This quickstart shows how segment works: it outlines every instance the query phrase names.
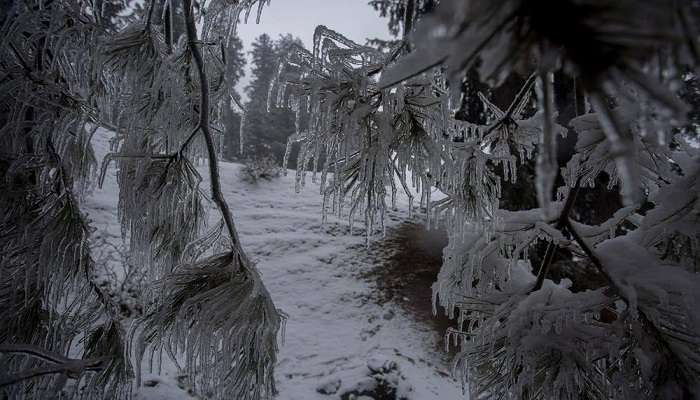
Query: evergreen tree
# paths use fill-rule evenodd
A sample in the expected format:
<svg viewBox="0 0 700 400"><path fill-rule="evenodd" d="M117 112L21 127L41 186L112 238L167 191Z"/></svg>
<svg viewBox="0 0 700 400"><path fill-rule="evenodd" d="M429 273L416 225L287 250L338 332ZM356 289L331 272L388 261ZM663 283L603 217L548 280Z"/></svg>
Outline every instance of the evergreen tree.
<svg viewBox="0 0 700 400"><path fill-rule="evenodd" d="M252 57L252 79L246 90L249 99L245 106L246 110L243 131L244 151L245 155L254 156L261 156L272 155L274 147L278 147L281 143L275 143L275 134L271 117L267 110L267 98L270 84L275 73L277 58L274 42L268 34L261 34L253 43L250 53Z"/></svg>
<svg viewBox="0 0 700 400"><path fill-rule="evenodd" d="M295 134L297 123L303 128L308 118L306 113L302 113L297 121L295 113L291 111L288 107L280 107L268 98L268 108L274 129L275 139L273 150L274 157L276 162L282 164L286 150L286 145L291 136ZM293 48L304 48L302 41L298 38L293 37L290 33L279 37L275 43L275 49L277 58L276 67L276 73L279 73L280 63L284 71L285 75L288 80L295 80L299 78L300 72L298 68L286 66L283 59L288 52ZM295 148L287 156L290 168L296 169L298 164L296 162L297 152ZM273 80L270 90L274 91L279 88L280 81Z"/></svg>
<svg viewBox="0 0 700 400"><path fill-rule="evenodd" d="M281 56L285 54L288 48L293 44L303 47L301 41L289 34L280 36L279 40L273 41L266 33L257 38L253 44L251 53L254 66L252 73L253 80L246 89L249 99L246 105L246 112L243 131L244 148L247 156L258 157L271 156L277 163L281 163L285 152L287 140L295 131L295 115L285 107L279 107L275 104L268 105L268 96L271 86L275 86L273 79L276 75Z"/></svg>
<svg viewBox="0 0 700 400"><path fill-rule="evenodd" d="M240 159L240 127L243 111L240 106L241 102L241 95L234 89L244 74L244 68L246 61L243 51L243 45L241 40L237 37L233 37L230 42L226 52L226 85L230 88L232 97L230 101L230 107L224 107L223 112L223 116L224 134L222 156L226 160L233 161Z"/></svg>

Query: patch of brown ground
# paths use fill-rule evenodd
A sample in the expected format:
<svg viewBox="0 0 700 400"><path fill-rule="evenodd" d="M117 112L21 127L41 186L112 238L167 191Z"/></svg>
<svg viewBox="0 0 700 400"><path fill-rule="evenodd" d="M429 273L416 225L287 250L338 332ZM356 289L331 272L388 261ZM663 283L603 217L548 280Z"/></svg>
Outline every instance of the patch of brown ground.
<svg viewBox="0 0 700 400"><path fill-rule="evenodd" d="M442 250L447 244L447 235L443 228L427 230L424 224L412 222L405 222L388 232L385 239L376 242L374 249L381 250L382 255L376 264L376 268L364 277L374 282L378 290L377 301L383 304L387 302L395 303L414 316L416 320L432 327L442 339L447 328L455 324L446 317L442 308L438 309L438 316L433 315L432 308L432 285L436 279L442 263ZM444 349L443 338L438 345Z"/></svg>

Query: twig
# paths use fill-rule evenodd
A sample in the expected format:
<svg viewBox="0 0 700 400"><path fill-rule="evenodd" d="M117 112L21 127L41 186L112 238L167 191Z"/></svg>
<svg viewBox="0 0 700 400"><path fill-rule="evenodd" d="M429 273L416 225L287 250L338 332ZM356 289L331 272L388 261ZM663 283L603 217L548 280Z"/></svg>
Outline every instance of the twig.
<svg viewBox="0 0 700 400"><path fill-rule="evenodd" d="M188 136L186 140L184 141L179 150L176 154L181 157L186 149L186 148L194 138L196 135L200 130L201 126L199 123L192 131Z"/></svg>
<svg viewBox="0 0 700 400"><path fill-rule="evenodd" d="M574 204L580 187L581 177L579 177L574 186L569 193L561 213L555 225L556 229L560 230L569 225L569 216ZM549 268L556 252L556 246L554 243L550 242L547 247L543 261L538 271L536 283L532 290L532 292L539 290L541 288L549 270Z"/></svg>
<svg viewBox="0 0 700 400"><path fill-rule="evenodd" d="M209 85L201 52L197 45L198 41L191 0L183 0L183 4L185 17L186 33L190 50L199 75L200 87L200 103L199 128L203 133L208 154L211 191L212 198L219 208L227 228L232 243L233 249L241 260L245 258L231 213L230 209L221 191L220 178L213 138L210 131L209 120Z"/></svg>
<svg viewBox="0 0 700 400"><path fill-rule="evenodd" d="M535 82L536 76L537 78L537 73L532 73L528 78L519 91L514 99L511 103L506 111L502 117L487 129L487 131L482 135L485 137L498 128L502 125L512 120L516 110L518 109L520 104L531 89Z"/></svg>
<svg viewBox="0 0 700 400"><path fill-rule="evenodd" d="M571 223L570 219L566 218L566 228L571 234L573 238L597 269L606 279L609 286L613 291L625 304L628 311L631 303L624 293L615 283L611 276L606 270L604 266L591 247L584 240ZM668 359L675 359L674 366L680 366L684 365L683 361L676 354L665 338L663 333L656 326L640 307L636 307L636 311L643 328L652 335L654 339L658 344L662 352L665 353ZM687 379L681 372L680 378Z"/></svg>
<svg viewBox="0 0 700 400"><path fill-rule="evenodd" d="M27 63L20 53L16 48L12 42L10 40L9 45L9 47L15 55L17 57L18 61L28 75L31 74L31 70L28 65Z"/></svg>
<svg viewBox="0 0 700 400"><path fill-rule="evenodd" d="M410 202L412 202L414 197L407 186L405 182L404 183L403 175L399 170L397 166L392 162L392 165L395 172L399 177L399 181L401 184L404 191L409 199Z"/></svg>
<svg viewBox="0 0 700 400"><path fill-rule="evenodd" d="M155 6L155 0L151 0L149 6L148 10L147 19L145 27L145 31L149 30L152 23L152 19Z"/></svg>
<svg viewBox="0 0 700 400"><path fill-rule="evenodd" d="M619 293L620 291L615 284L611 277L607 272L600 261L591 248L580 235L573 226L568 218L566 218L565 223L566 228L570 233L575 242L578 244L586 255L596 267L599 272L604 276L613 290ZM619 296L628 304L628 300L622 295Z"/></svg>
<svg viewBox="0 0 700 400"><path fill-rule="evenodd" d="M62 355L34 346L22 344L0 344L0 353L14 353L21 354L51 362L58 363L62 363L70 360Z"/></svg>
<svg viewBox="0 0 700 400"><path fill-rule="evenodd" d="M70 359L59 354L40 348L31 345L17 344L4 344L0 346L0 353L15 353L37 358L53 363L53 364L30 369L9 375L0 375L0 387L8 386L26 380L41 376L61 373L71 377L78 377L83 371L97 371L104 368L104 363L111 357L102 357L90 359Z"/></svg>
<svg viewBox="0 0 700 400"><path fill-rule="evenodd" d="M462 63L464 67L468 66L480 53L487 45L490 42L511 23L519 11L520 10L515 10L510 14L508 15L501 21L494 28L472 51L468 56L463 58L466 62ZM380 89L386 89L408 79L418 75L439 65L447 59L447 55L445 55L407 77L400 78L397 80L385 82L381 85Z"/></svg>
<svg viewBox="0 0 700 400"><path fill-rule="evenodd" d="M170 154L161 154L139 153L107 153L103 159L98 178L98 186L101 190L106 176L107 169L111 161L118 159L170 159L170 160L174 159L174 155Z"/></svg>
<svg viewBox="0 0 700 400"><path fill-rule="evenodd" d="M246 112L245 107L241 102L236 96L231 95L230 97L243 113L245 113Z"/></svg>
<svg viewBox="0 0 700 400"><path fill-rule="evenodd" d="M104 368L103 364L108 358L97 358L99 359L77 360L72 360L66 363L49 365L23 371L15 374L4 376L0 376L0 387L8 386L22 381L46 375L62 373L70 377L76 377L85 371L97 371Z"/></svg>

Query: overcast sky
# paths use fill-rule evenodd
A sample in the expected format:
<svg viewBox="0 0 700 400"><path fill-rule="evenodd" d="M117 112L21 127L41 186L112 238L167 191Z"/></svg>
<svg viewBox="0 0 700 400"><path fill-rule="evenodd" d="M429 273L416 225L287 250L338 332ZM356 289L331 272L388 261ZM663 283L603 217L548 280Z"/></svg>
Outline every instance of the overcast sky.
<svg viewBox="0 0 700 400"><path fill-rule="evenodd" d="M289 33L301 39L308 49L312 47L314 29L318 25L324 25L338 32L359 43L364 44L366 38L389 38L386 19L380 18L378 13L372 7L367 4L367 0L271 0L270 6L264 7L260 23L255 25L255 16L253 11L247 24L242 21L238 26L238 34L244 44L244 50L249 61L246 67L246 74L238 85L239 92L246 98L243 90L250 80L250 58L247 53L251 50L251 44L255 38L263 33L269 34L273 39L277 39L279 35Z"/></svg>

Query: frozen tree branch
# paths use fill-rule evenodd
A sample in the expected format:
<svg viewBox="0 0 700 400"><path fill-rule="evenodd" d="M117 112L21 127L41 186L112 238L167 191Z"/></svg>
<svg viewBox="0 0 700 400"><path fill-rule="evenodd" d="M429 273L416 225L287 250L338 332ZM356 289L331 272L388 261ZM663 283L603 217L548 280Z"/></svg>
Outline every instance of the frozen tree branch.
<svg viewBox="0 0 700 400"><path fill-rule="evenodd" d="M580 186L580 178L572 189L571 187L565 203L560 215L555 224L556 230L561 230L568 225L569 217L574 205ZM549 268L556 252L556 244L550 242L547 246L544 259L538 271L536 283L532 290L533 291L540 290L549 270Z"/></svg>
<svg viewBox="0 0 700 400"><path fill-rule="evenodd" d="M614 292L618 296L625 302L628 314L630 312L630 308L634 303L626 296L625 292L617 285L605 266L595 252L578 232L571 222L568 216L565 220L565 227L571 234L573 238L597 269L605 278L609 286ZM673 367L675 368L684 365L683 361L678 356L676 352L664 335L649 316L639 307L635 307L631 312L636 313L644 330L651 334L655 343L658 345L661 351L668 360L674 360Z"/></svg>
<svg viewBox="0 0 700 400"><path fill-rule="evenodd" d="M213 138L210 131L209 118L209 85L203 59L200 50L197 46L198 41L196 27L194 20L191 0L184 0L183 3L185 15L186 31L188 41L188 45L192 54L198 72L200 84L200 96L199 121L198 128L201 129L205 142L209 160L208 165L210 174L212 198L219 208L226 225L233 247L238 257L245 260L245 255L242 250L230 209L221 191L219 170ZM183 147L187 144L198 130L196 128L183 145Z"/></svg>
<svg viewBox="0 0 700 400"><path fill-rule="evenodd" d="M0 344L0 353L13 354L18 354L36 358L52 363L52 364L34 368L8 375L0 374L0 387L11 385L26 380L46 375L62 373L75 379L79 377L83 372L90 371L98 371L105 368L105 363L110 357L102 357L90 359L70 359L59 354L32 345L12 344Z"/></svg>
<svg viewBox="0 0 700 400"><path fill-rule="evenodd" d="M199 125L193 129L181 146L179 151L173 155L176 156L183 156L184 152L185 151L187 147L196 136L197 134L200 130L200 125Z"/></svg>

